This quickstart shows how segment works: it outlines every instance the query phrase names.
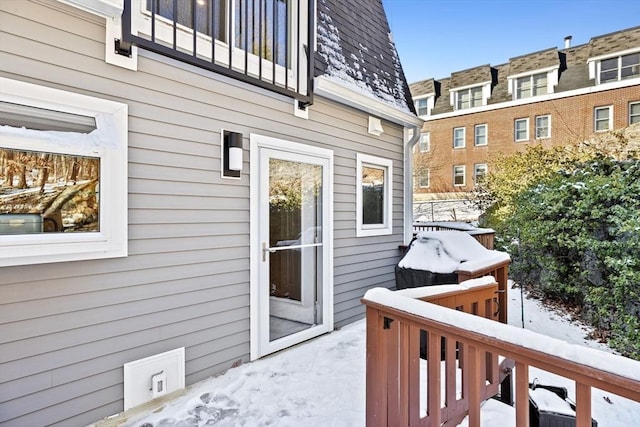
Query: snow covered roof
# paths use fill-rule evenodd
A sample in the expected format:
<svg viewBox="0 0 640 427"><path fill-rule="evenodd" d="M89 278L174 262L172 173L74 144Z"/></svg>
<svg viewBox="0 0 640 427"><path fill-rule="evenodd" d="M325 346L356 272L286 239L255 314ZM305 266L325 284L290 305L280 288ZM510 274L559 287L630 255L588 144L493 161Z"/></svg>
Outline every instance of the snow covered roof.
<svg viewBox="0 0 640 427"><path fill-rule="evenodd" d="M399 267L430 271L443 274L452 273L459 269L474 270L493 264L510 260L510 256L504 252L487 249L468 233L460 231L427 231L418 233L407 252L398 265Z"/></svg>
<svg viewBox="0 0 640 427"><path fill-rule="evenodd" d="M317 5L317 51L315 61L315 75L331 79L356 92L362 93L376 100L395 107L405 112L415 113L411 96L390 31L381 0L368 0L353 2L347 2L340 0L320 0Z"/></svg>

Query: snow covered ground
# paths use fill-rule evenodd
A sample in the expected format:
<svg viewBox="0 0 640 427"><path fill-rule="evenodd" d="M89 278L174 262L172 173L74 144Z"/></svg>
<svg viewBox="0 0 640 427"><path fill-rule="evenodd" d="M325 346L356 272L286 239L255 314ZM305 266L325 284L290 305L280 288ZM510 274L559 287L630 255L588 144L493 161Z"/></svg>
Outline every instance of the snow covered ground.
<svg viewBox="0 0 640 427"><path fill-rule="evenodd" d="M340 330L266 358L231 369L226 374L206 380L193 386L182 396L156 411L128 421L123 425L136 427L187 426L237 426L356 427L365 425L365 322L359 321ZM611 351L605 345L585 339L588 329L573 322L568 317L547 310L537 301L526 298L521 302L519 289L510 289L509 324L522 327L521 305L524 307L524 325L526 329L540 332L569 342ZM593 389L592 412L600 427L636 427L640 418L640 402L635 402ZM482 408L482 424L487 427L513 426L515 417L512 408L494 401L487 401ZM572 382L532 368L530 379L537 378L540 384L567 386L570 396L576 396Z"/></svg>

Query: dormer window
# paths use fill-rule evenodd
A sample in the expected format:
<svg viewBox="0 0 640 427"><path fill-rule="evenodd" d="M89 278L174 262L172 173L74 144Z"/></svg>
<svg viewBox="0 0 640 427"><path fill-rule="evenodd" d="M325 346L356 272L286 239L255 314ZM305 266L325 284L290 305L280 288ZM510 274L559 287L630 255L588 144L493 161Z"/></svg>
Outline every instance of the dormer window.
<svg viewBox="0 0 640 427"><path fill-rule="evenodd" d="M623 55L606 59L600 61L599 66L599 83L603 83L622 80L636 77L640 77L640 53L631 53L633 54Z"/></svg>
<svg viewBox="0 0 640 427"><path fill-rule="evenodd" d="M482 87L474 87L457 91L457 98L456 109L458 110L481 106L483 105L483 91Z"/></svg>
<svg viewBox="0 0 640 427"><path fill-rule="evenodd" d="M416 111L418 116L427 115L428 115L428 102L427 98L423 98L415 101L415 105Z"/></svg>
<svg viewBox="0 0 640 427"><path fill-rule="evenodd" d="M540 73L522 77L516 79L516 99L520 99L547 94L548 90L547 74L545 71L544 73Z"/></svg>

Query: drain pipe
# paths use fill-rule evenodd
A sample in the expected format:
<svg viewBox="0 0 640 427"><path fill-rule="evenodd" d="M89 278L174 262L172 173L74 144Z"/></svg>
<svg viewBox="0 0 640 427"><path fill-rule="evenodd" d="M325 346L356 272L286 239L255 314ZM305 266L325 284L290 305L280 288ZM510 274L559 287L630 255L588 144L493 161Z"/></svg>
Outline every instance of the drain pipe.
<svg viewBox="0 0 640 427"><path fill-rule="evenodd" d="M413 237L413 157L414 147L420 137L421 126L404 127L404 138L405 142L404 151L404 234L404 244L408 245L411 241Z"/></svg>

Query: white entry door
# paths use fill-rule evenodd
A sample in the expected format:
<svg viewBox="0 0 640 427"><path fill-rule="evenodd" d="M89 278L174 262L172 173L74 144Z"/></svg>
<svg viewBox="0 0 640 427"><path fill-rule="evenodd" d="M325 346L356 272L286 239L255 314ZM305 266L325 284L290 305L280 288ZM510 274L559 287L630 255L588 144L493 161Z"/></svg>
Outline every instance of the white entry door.
<svg viewBox="0 0 640 427"><path fill-rule="evenodd" d="M329 331L333 329L331 208L332 200L332 165L333 155L331 151L256 135L251 135L252 191L252 281L251 286L252 314L252 359L258 358Z"/></svg>

